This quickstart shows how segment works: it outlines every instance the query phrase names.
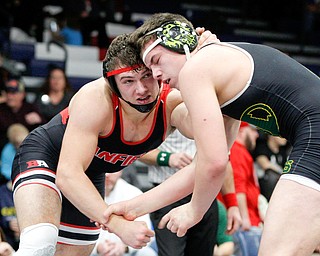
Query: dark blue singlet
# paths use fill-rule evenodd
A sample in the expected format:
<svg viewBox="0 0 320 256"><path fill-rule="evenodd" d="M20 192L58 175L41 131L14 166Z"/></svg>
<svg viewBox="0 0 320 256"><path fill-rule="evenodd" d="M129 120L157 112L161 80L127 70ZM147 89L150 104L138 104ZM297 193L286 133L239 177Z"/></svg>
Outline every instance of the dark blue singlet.
<svg viewBox="0 0 320 256"><path fill-rule="evenodd" d="M265 132L270 134L284 137L290 142L293 148L285 167L282 173L297 174L310 179L320 184L320 78L302 65L285 54L273 48L264 45L244 43L236 43L226 44L222 43L222 45L235 48L245 53L251 60L253 64L252 78L248 83L246 88L232 99L225 103L221 107L222 113L235 119L245 121L258 127Z"/></svg>

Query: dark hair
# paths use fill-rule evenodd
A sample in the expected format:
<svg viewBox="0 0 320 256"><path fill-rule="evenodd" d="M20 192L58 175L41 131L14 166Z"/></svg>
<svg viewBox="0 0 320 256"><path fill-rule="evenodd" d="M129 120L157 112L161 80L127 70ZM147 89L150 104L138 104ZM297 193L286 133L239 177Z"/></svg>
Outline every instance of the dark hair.
<svg viewBox="0 0 320 256"><path fill-rule="evenodd" d="M109 47L104 60L103 61L103 76L108 80L110 87L117 96L122 97L116 83L114 76L107 77L107 72L113 71L122 67L131 67L137 65L144 66L143 62L139 55L139 53L133 44L129 43L129 34L123 34L116 37L111 43Z"/></svg>
<svg viewBox="0 0 320 256"><path fill-rule="evenodd" d="M104 72L107 71L111 71L117 69L121 67L128 67L136 65L144 65L142 60L141 59L137 50L134 46L134 45L129 42L129 34L123 34L118 36L111 42L111 43L109 47L104 60L103 63Z"/></svg>
<svg viewBox="0 0 320 256"><path fill-rule="evenodd" d="M44 82L40 90L41 90L41 92L45 94L49 94L50 90L50 78L52 74L53 71L57 70L61 70L63 74L65 82L65 87L64 92L67 92L72 91L72 87L67 77L64 69L58 66L50 65L49 68L49 70Z"/></svg>

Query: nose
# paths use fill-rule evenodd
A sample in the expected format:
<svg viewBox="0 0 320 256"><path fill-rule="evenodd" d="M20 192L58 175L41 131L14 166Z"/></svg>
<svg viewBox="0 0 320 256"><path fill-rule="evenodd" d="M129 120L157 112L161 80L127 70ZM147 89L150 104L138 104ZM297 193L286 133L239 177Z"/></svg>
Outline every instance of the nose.
<svg viewBox="0 0 320 256"><path fill-rule="evenodd" d="M159 68L155 67L151 67L153 78L156 80L161 80L162 74L161 70Z"/></svg>
<svg viewBox="0 0 320 256"><path fill-rule="evenodd" d="M146 92L147 91L147 87L144 82L143 83L140 79L140 81L138 81L136 88L136 92L140 94L142 94Z"/></svg>

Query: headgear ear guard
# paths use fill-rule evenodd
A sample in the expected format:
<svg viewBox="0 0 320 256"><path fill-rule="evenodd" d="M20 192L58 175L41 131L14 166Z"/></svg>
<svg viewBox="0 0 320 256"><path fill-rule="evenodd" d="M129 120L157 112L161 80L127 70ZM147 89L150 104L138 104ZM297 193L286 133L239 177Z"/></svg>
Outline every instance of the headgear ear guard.
<svg viewBox="0 0 320 256"><path fill-rule="evenodd" d="M107 75L108 71L108 61L105 59L103 62L103 77L108 80L109 83L111 88L113 91L118 97L121 97L121 95L116 83L115 79L113 75L111 76L109 76Z"/></svg>
<svg viewBox="0 0 320 256"><path fill-rule="evenodd" d="M150 35L156 33L156 37L157 37L156 41L147 48L143 55L143 62L146 56L155 46L159 44L164 47L175 52L182 54L186 54L188 59L190 57L190 53L197 47L198 42L198 38L196 33L192 27L187 24L183 22L177 21L171 21L163 24L159 27L147 33L146 35Z"/></svg>

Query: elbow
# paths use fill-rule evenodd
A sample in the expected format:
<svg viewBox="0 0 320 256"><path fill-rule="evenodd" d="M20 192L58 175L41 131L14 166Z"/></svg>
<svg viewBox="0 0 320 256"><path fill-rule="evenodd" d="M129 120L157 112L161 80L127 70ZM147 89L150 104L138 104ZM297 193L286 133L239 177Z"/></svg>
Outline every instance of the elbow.
<svg viewBox="0 0 320 256"><path fill-rule="evenodd" d="M55 183L57 187L60 191L62 191L64 186L63 183L63 182L59 175L57 175L56 178Z"/></svg>
<svg viewBox="0 0 320 256"><path fill-rule="evenodd" d="M226 161L218 161L217 166L217 172L219 175L223 175L225 174L227 169L228 159L224 160Z"/></svg>
<svg viewBox="0 0 320 256"><path fill-rule="evenodd" d="M64 176L61 171L57 170L56 175L55 183L58 189L63 193L65 188L67 187L66 185L67 181L67 177Z"/></svg>
<svg viewBox="0 0 320 256"><path fill-rule="evenodd" d="M208 167L211 171L209 173L210 177L207 178L211 179L215 179L218 177L225 176L226 170L227 170L228 158L224 158L226 159L220 159L213 161L212 161L208 163Z"/></svg>

